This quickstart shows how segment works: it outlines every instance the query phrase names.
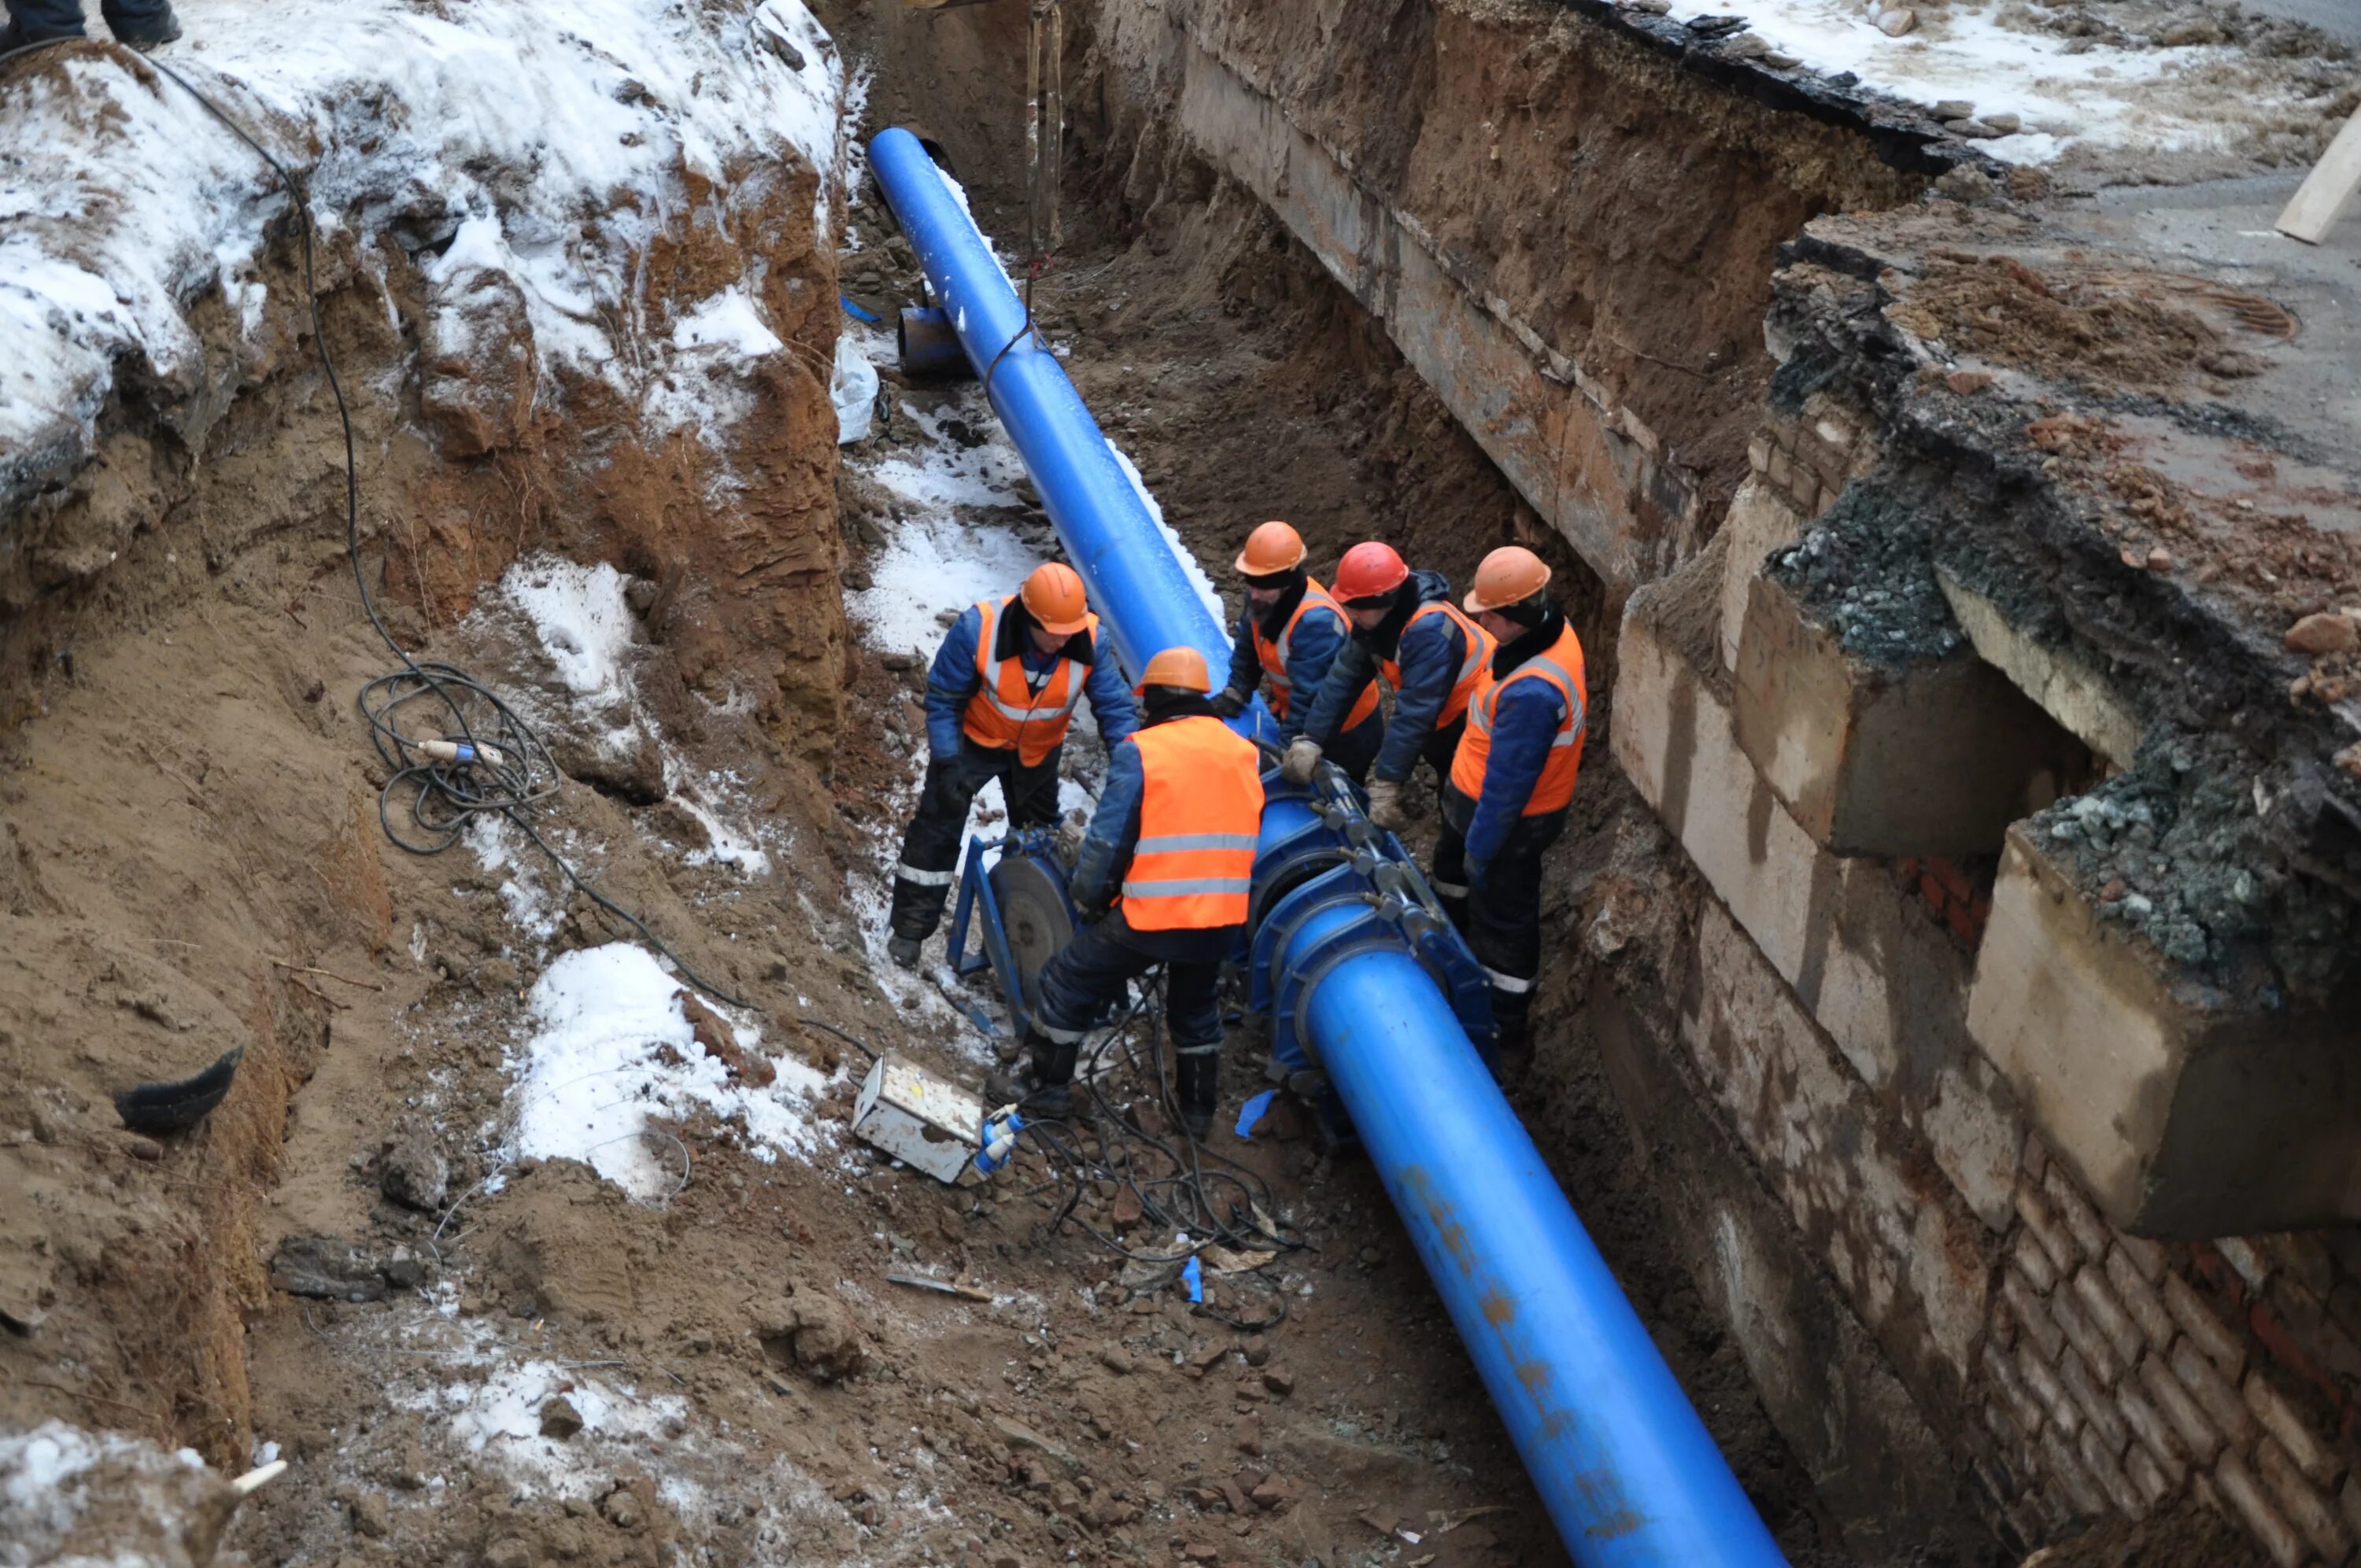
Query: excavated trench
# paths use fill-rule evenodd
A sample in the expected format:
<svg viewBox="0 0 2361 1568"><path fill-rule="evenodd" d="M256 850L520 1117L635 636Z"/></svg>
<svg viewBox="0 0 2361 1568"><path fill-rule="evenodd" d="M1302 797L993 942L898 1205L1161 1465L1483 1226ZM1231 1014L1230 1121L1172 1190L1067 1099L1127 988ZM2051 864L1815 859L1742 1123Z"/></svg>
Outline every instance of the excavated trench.
<svg viewBox="0 0 2361 1568"><path fill-rule="evenodd" d="M356 395L359 560L346 553L341 431L315 360L294 227L269 214L241 322L225 275L185 310L194 355L164 371L134 356L74 435L0 466L0 1441L53 1420L153 1445L100 1456L127 1473L186 1444L224 1475L289 1458L214 1556L196 1481L116 1487L68 1519L84 1550L172 1538L158 1560L335 1564L1136 1563L1544 1564L1566 1558L1373 1175L1282 1102L1252 1139L1216 1135L1303 1248L1215 1280L1208 1314L1104 1242L1160 1245L1111 1166L1077 1183L1036 1151L989 1190L950 1190L874 1155L844 1130L872 1047L972 1080L1006 1038L987 982L883 962L883 888L924 755L924 664L946 617L1058 547L978 389L901 376L886 333L837 318L835 299L886 318L921 285L851 147L889 124L928 137L1015 272L1024 227L1021 5L818 5L831 38L734 36L701 70L729 79L749 52L848 98L832 154L682 159L632 197L518 217L513 191L379 190L324 239L317 328ZM1657 10L1448 0L1356 6L1098 0L1068 12L1063 239L1035 291L1038 325L1213 584L1255 521L1292 521L1320 569L1367 536L1461 582L1501 542L1540 550L1588 652L1593 710L1573 826L1550 862L1536 1061L1512 1102L1783 1551L1806 1564L2010 1564L2039 1537L2069 1542L2051 1563L2245 1563L2254 1541L2185 1489L2133 1526L2036 1475L1991 1415L1986 1283L2043 1269L2009 1208L2022 1128L1963 1136L2006 1176L1963 1226L1949 1128L1850 1111L1778 1009L1823 983L1769 972L1690 816L1715 812L1704 718L1733 703L1726 567L1774 477L1809 517L1876 464L1814 468L1761 430L1849 431L1891 345L1830 346L1875 266L1806 225L2003 185L1922 118L1666 47ZM522 814L610 904L573 888L513 821L480 817L442 855L394 850L403 811L351 698L390 668L359 593L406 648L472 670L543 736L562 784ZM1877 959L1963 989L1965 919L1991 914L1993 854L1821 875L1807 902L1962 877L1956 904L1876 927ZM1965 427L1916 416L1918 466L1853 495L1828 534L1936 581L1926 542L1875 510L1905 490L1934 510L1959 489L1925 455ZM115 1127L109 1095L243 1047L236 1088L197 1130L149 1137ZM584 314L616 352L588 371L534 312L533 268L606 254L629 283ZM839 328L883 378L866 439L831 445ZM1792 825L1761 787L1718 826L1766 864ZM2051 795L2088 784L2095 751L2038 715L2011 719L2056 759ZM1885 569L1839 553L1795 567L1815 609ZM700 88L642 68L596 95L654 115ZM1955 1069L1950 1023L1906 1043L1897 1097ZM1241 1017L1225 1066L1225 1106L1263 1088L1259 1025ZM1066 807L1083 810L1101 758L1087 733L1071 748ZM2275 1425L2280 1468L2344 1475ZM2243 1306L2219 1253L2182 1271ZM708 1008L646 950L708 978ZM2061 1162L2041 1200L2081 1215ZM1763 1078L1713 1075L1760 1042ZM1773 1168L1788 1133L1824 1165ZM1897 1230L1921 1256L1872 1255Z"/></svg>

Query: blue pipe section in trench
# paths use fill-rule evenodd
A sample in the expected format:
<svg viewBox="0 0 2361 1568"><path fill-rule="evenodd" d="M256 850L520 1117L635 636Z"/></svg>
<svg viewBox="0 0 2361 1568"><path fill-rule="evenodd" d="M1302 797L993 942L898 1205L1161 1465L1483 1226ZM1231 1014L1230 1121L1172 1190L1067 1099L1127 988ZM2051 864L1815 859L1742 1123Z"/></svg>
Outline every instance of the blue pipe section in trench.
<svg viewBox="0 0 2361 1568"><path fill-rule="evenodd" d="M1343 1102L1574 1561L1584 1568L1783 1568L1785 1562L1495 1081L1434 976L1408 943L1348 932L1395 883L1372 880L1367 900L1323 902L1278 943L1257 943L1271 970L1257 992L1291 998L1294 1025ZM1229 639L1182 569L1178 554L1054 357L1026 333L1024 306L959 198L911 133L889 128L872 142L872 166L909 243L1011 436L1127 671L1168 645L1198 646L1217 671L1226 663ZM1360 858L1338 838L1321 862L1357 877L1374 842L1345 793L1326 800L1276 784L1261 830L1265 849L1318 839L1323 817L1347 818ZM1282 872L1285 855L1265 855L1258 877Z"/></svg>

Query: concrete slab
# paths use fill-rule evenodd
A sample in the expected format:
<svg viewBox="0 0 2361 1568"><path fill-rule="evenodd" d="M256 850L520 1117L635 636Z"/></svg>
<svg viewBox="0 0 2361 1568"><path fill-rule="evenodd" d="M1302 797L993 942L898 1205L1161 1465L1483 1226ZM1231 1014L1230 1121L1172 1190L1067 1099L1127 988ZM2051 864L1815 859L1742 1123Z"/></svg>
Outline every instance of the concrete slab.
<svg viewBox="0 0 2361 1568"><path fill-rule="evenodd" d="M1970 959L1884 863L1829 854L1795 823L1738 744L1728 691L1714 680L1714 649L1704 622L1693 649L1666 632L1683 595L1714 591L1719 579L1691 581L1692 573L1713 568L1711 557L1634 596L1621 630L1613 755L1807 1014L1827 1032L1878 1102L1925 1140L1934 1159L1980 1218L1996 1228L2006 1225L2023 1130L2011 1093L1967 1036L1963 1023Z"/></svg>
<svg viewBox="0 0 2361 1568"><path fill-rule="evenodd" d="M2106 923L2025 827L2011 831L1968 1002L1967 1026L1975 1042L2012 1083L2029 1120L2078 1176L2113 1223L2139 1236L2193 1238L2242 1235L2361 1219L2361 1060L2355 1058L2350 1010L2267 1014L2233 1012L2219 993L2177 972L2151 946Z"/></svg>
<svg viewBox="0 0 2361 1568"><path fill-rule="evenodd" d="M1752 582L1737 667L1735 721L1738 741L1806 833L1841 855L1956 856L1996 853L2010 822L2050 804L2087 766L2079 745L2000 673L1968 652L1889 666L1849 654L1834 630L1812 619L1783 585L1760 576Z"/></svg>
<svg viewBox="0 0 2361 1568"><path fill-rule="evenodd" d="M1997 605L1938 566L1937 576L1941 590L1980 659L1997 671L2057 723L2116 769L2130 764L2143 728L2132 710L2114 692L2106 678L2073 649L2046 647L2013 623Z"/></svg>

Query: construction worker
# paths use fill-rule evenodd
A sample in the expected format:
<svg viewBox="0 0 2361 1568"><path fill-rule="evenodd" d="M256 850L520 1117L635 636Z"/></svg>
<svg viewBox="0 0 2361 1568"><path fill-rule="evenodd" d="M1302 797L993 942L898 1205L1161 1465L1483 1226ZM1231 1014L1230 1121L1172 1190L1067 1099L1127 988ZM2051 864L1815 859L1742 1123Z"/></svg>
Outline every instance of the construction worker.
<svg viewBox="0 0 2361 1568"><path fill-rule="evenodd" d="M1472 696L1494 652L1494 639L1450 602L1450 583L1430 570L1411 573L1392 547L1372 540L1353 546L1340 560L1334 595L1353 624L1353 635L1335 658L1298 735L1288 747L1281 772L1290 782L1306 783L1375 678L1380 675L1396 694L1395 708L1368 775L1369 818L1380 827L1398 831L1409 826L1400 792L1417 759L1425 757L1440 783L1447 774Z"/></svg>
<svg viewBox="0 0 2361 1568"><path fill-rule="evenodd" d="M1440 894L1447 884L1465 889L1467 914L1462 927L1489 981L1498 1046L1495 1067L1504 1082L1521 1075L1529 1051L1529 1012L1541 957L1541 870L1543 851L1563 833L1576 780L1587 719L1584 650L1563 612L1546 596L1551 569L1530 550L1510 545L1494 551L1480 564L1465 606L1498 642L1484 687L1471 704L1443 796L1433 882Z"/></svg>
<svg viewBox="0 0 2361 1568"><path fill-rule="evenodd" d="M1285 521L1271 521L1253 529L1234 565L1246 580L1246 605L1235 630L1228 685L1212 699L1215 713L1226 718L1242 711L1266 676L1270 687L1269 705L1284 745L1301 733L1306 711L1352 630L1344 612L1325 588L1304 570L1305 546L1298 532ZM1324 752L1357 782L1364 782L1386 733L1374 685L1366 687L1346 714L1341 730Z"/></svg>
<svg viewBox="0 0 2361 1568"><path fill-rule="evenodd" d="M1083 584L1071 566L1050 562L1030 573L1018 594L973 605L952 624L930 667L926 703L930 756L917 808L905 837L894 883L888 954L902 968L916 967L923 942L937 927L955 871L972 802L985 783L998 778L1012 829L1048 825L1057 818L1060 751L1077 703L1087 695L1101 734L1111 749L1137 729L1137 712L1111 656L1099 657L1097 618L1087 610Z"/></svg>
<svg viewBox="0 0 2361 1568"><path fill-rule="evenodd" d="M1112 749L1107 776L1071 879L1069 891L1088 924L1041 969L1029 1060L1020 1075L989 1079L985 1088L994 1102L1017 1102L1037 1117L1071 1114L1071 1084L1086 1028L1123 995L1127 982L1159 962L1166 966L1166 1018L1175 1057L1175 1085L1184 1124L1199 1140L1209 1134L1216 1104L1223 1021L1215 992L1221 965L1243 933L1264 798L1257 749L1215 716L1205 657L1193 648L1177 647L1156 653L1142 674L1142 727Z"/></svg>

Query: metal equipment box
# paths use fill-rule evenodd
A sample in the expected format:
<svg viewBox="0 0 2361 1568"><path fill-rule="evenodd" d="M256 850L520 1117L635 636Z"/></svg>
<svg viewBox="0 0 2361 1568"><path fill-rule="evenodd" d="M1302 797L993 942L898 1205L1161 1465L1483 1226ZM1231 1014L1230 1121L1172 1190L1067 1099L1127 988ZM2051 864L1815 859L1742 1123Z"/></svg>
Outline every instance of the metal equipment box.
<svg viewBox="0 0 2361 1568"><path fill-rule="evenodd" d="M983 1179L973 1162L985 1108L976 1095L895 1054L887 1053L873 1065L857 1099L851 1125L855 1135L895 1158L948 1184L967 1185Z"/></svg>

